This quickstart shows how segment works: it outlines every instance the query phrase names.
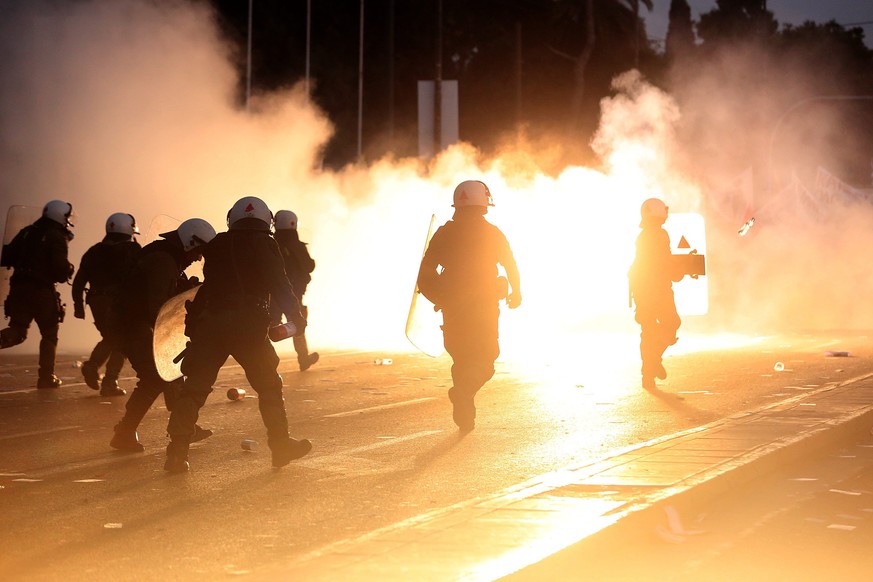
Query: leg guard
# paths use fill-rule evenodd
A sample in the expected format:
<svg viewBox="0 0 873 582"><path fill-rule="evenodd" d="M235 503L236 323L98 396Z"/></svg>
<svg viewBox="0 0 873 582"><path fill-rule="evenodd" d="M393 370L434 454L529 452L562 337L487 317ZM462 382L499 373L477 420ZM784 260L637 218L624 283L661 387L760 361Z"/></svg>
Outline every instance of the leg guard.
<svg viewBox="0 0 873 582"><path fill-rule="evenodd" d="M24 342L27 336L27 329L16 326L11 326L0 330L0 349L2 349L14 346Z"/></svg>

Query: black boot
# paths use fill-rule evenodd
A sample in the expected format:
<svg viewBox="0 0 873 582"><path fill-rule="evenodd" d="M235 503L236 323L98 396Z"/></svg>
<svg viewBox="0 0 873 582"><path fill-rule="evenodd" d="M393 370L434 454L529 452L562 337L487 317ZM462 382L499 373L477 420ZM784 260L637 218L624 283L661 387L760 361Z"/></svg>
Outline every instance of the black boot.
<svg viewBox="0 0 873 582"><path fill-rule="evenodd" d="M130 452L144 452L144 446L139 442L137 432L135 428L131 428L124 426L120 421L114 428L114 435L110 442L110 446L115 449Z"/></svg>
<svg viewBox="0 0 873 582"><path fill-rule="evenodd" d="M293 460L301 458L310 452L312 448L311 442L307 439L297 440L289 437L288 439L277 441L269 441L269 445L272 453L272 465L276 468L282 467L288 464Z"/></svg>
<svg viewBox="0 0 873 582"><path fill-rule="evenodd" d="M298 357L299 367L300 371L306 371L319 360L319 355L317 352L313 352L302 357Z"/></svg>
<svg viewBox="0 0 873 582"><path fill-rule="evenodd" d="M57 330L55 327L53 335L49 330L41 339L39 345L39 364L37 388L58 388L61 384L61 382L54 373L57 344Z"/></svg>
<svg viewBox="0 0 873 582"><path fill-rule="evenodd" d="M100 382L101 378L97 367L89 361L82 363L81 372L85 382L88 387L94 390L101 390Z"/></svg>
<svg viewBox="0 0 873 582"><path fill-rule="evenodd" d="M189 471L190 467L188 460L188 442L172 441L168 445L166 451L167 454L164 466L164 470L171 473L184 473Z"/></svg>
<svg viewBox="0 0 873 582"><path fill-rule="evenodd" d="M206 439L213 435L213 431L208 429L203 428L197 424L195 424L195 431L193 436L191 436L191 442L198 442Z"/></svg>
<svg viewBox="0 0 873 582"><path fill-rule="evenodd" d="M126 395L126 391L119 387L117 380L108 380L104 377L101 387L100 394L101 396L106 397L122 396ZM84 372L84 365L83 370Z"/></svg>
<svg viewBox="0 0 873 582"><path fill-rule="evenodd" d="M462 394L454 387L448 391L449 398L453 405L453 420L462 432L467 432L472 431L475 427L475 423L476 411L473 397Z"/></svg>
<svg viewBox="0 0 873 582"><path fill-rule="evenodd" d="M53 374L49 376L39 376L37 383L37 389L55 389L59 387L63 383L58 377Z"/></svg>

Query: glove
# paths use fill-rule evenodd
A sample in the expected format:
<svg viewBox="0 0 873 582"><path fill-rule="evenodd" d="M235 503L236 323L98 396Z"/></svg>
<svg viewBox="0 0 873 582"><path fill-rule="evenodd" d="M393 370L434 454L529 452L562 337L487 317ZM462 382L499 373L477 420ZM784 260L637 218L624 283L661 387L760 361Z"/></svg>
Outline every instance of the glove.
<svg viewBox="0 0 873 582"><path fill-rule="evenodd" d="M85 319L86 315L85 313L85 309L84 305L80 303L76 303L74 306L74 317L78 319Z"/></svg>
<svg viewBox="0 0 873 582"><path fill-rule="evenodd" d="M522 301L522 296L520 291L514 291L508 295L506 301L507 305L510 309L514 309L520 306Z"/></svg>

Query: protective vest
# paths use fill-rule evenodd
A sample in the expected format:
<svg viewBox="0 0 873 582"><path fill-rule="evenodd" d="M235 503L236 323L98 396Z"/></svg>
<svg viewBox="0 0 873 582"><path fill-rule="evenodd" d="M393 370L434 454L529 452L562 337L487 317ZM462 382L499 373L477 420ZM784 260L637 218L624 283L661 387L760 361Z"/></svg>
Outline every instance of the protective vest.
<svg viewBox="0 0 873 582"><path fill-rule="evenodd" d="M184 273L185 257L181 245L174 241L159 239L142 248L137 257L136 263L124 282L120 303L125 316L135 321L145 322L153 326L161 306L170 298L187 288L187 278Z"/></svg>
<svg viewBox="0 0 873 582"><path fill-rule="evenodd" d="M647 226L642 229L636 241L636 254L628 275L631 291L635 294L655 293L672 287L673 266L669 235L663 228Z"/></svg>
<svg viewBox="0 0 873 582"><path fill-rule="evenodd" d="M311 274L315 268L315 262L309 254L306 243L300 241L298 231L291 229L276 230L274 237L278 243L283 260L286 274L296 295L302 297L311 279Z"/></svg>
<svg viewBox="0 0 873 582"><path fill-rule="evenodd" d="M499 228L477 215L465 215L448 222L439 228L430 241L423 262L422 275L419 279L419 286L423 294L435 304L451 308L452 304L478 302L497 303L497 289L498 265L514 265L515 261L505 236ZM441 265L443 270L437 278L435 269L436 265Z"/></svg>
<svg viewBox="0 0 873 582"><path fill-rule="evenodd" d="M114 296L120 293L124 281L134 267L138 255L142 249L138 242L125 235L117 235L109 234L101 242L94 245L84 254L73 282L72 291L74 302L81 302L85 286L89 287L88 297L99 295Z"/></svg>
<svg viewBox="0 0 873 582"><path fill-rule="evenodd" d="M244 312L268 314L271 297L275 300L284 314L291 319L292 315L299 318L299 303L285 274L283 263L277 242L265 231L241 229L220 233L204 248L204 284L195 301L198 309L225 310L240 310Z"/></svg>
<svg viewBox="0 0 873 582"><path fill-rule="evenodd" d="M4 246L2 260L3 266L13 267L14 272L11 278L11 284L24 283L26 282L52 286L56 283L66 282L72 275L74 270L68 259L68 251L69 231L63 226L50 219L43 217L20 231L9 244Z"/></svg>

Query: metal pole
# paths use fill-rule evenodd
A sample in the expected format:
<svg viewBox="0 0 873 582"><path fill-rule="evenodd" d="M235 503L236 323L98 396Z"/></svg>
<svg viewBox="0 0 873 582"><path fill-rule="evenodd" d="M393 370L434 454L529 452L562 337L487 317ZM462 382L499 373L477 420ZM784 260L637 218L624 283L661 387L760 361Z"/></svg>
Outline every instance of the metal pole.
<svg viewBox="0 0 873 582"><path fill-rule="evenodd" d="M516 123L520 128L522 121L523 104L522 97L523 58L522 37L522 23L518 20L516 23Z"/></svg>
<svg viewBox="0 0 873 582"><path fill-rule="evenodd" d="M245 106L248 111L251 92L251 82L252 60L252 32L253 10L253 0L249 0L248 21L247 57L246 91Z"/></svg>
<svg viewBox="0 0 873 582"><path fill-rule="evenodd" d="M434 110L434 156L438 155L442 148L441 116L442 98L442 30L443 8L442 0L437 0L436 31L436 48Z"/></svg>
<svg viewBox="0 0 873 582"><path fill-rule="evenodd" d="M364 61L364 10L365 0L360 0L360 20L359 43L359 67L358 74L359 78L358 87L359 91L358 100L358 124L357 153L359 161L362 156L362 127L363 105L363 83Z"/></svg>
<svg viewBox="0 0 873 582"><path fill-rule="evenodd" d="M307 0L306 27L306 32L305 81L305 90L308 98L310 95L310 56L311 34L311 0Z"/></svg>
<svg viewBox="0 0 873 582"><path fill-rule="evenodd" d="M395 108L395 93L394 86L395 70L394 66L395 50L395 4L394 0L390 0L389 5L389 52L388 73L389 83L388 92L389 96L388 103L389 147L392 153L394 149Z"/></svg>
<svg viewBox="0 0 873 582"><path fill-rule="evenodd" d="M634 68L639 70L640 39L641 30L640 26L639 9L639 0L633 0L634 18Z"/></svg>

